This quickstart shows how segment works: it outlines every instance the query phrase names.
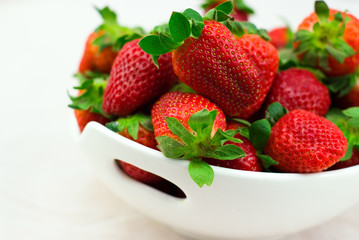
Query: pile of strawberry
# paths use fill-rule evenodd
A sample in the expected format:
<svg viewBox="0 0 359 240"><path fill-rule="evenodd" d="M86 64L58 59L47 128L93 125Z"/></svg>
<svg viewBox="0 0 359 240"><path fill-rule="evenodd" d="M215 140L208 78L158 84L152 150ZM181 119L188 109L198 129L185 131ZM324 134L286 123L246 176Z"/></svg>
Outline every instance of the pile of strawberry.
<svg viewBox="0 0 359 240"><path fill-rule="evenodd" d="M241 1L208 0L204 6L206 14L202 16L192 9L186 9L183 13L173 12L168 23L154 28L151 34L147 34L140 28L127 28L118 24L115 13L107 7L98 10L105 21L89 36L77 76L79 83L77 96L70 96L81 132L89 121L96 121L123 136L151 148L162 151L165 157L190 160L188 170L193 180L200 186L211 184L215 176L211 165L241 170L298 173L312 173L352 166L359 163L359 81L356 75L359 64L359 20L353 15L328 8L324 1L315 1L315 12L304 19L294 34L288 27L275 29L268 33L246 20L253 11ZM117 159L120 167L132 178L151 185L159 184L164 179Z"/></svg>

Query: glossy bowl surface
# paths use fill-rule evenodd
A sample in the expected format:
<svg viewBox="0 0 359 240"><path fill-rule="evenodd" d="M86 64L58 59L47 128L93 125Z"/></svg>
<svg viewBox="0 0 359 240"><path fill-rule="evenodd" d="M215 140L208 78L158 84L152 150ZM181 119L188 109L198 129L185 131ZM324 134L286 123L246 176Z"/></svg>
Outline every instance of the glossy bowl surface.
<svg viewBox="0 0 359 240"><path fill-rule="evenodd" d="M146 215L158 221L171 227L181 234L197 239L275 239L313 227L331 219L352 206L359 200L359 166L344 169L312 174L298 174L251 172L214 167L215 178L212 186L200 188L193 182L187 171L188 161L171 159L167 158L160 152L136 143L113 132L98 123L92 122L85 129L80 137L79 142L99 177L115 194L134 208ZM183 190L188 198L182 199L168 195L148 186L133 180L126 175L116 166L114 159L120 159L169 180Z"/></svg>

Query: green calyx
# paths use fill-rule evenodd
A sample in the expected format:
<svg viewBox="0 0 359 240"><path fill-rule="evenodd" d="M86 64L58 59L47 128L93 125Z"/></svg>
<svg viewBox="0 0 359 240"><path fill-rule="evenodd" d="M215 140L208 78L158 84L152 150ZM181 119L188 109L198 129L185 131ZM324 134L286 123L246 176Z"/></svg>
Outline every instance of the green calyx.
<svg viewBox="0 0 359 240"><path fill-rule="evenodd" d="M165 118L167 124L171 132L179 137L181 141L178 141L168 136L159 136L156 139L159 144L158 148L162 151L165 156L171 158L192 160L188 168L191 178L195 181L198 186L208 185L209 186L212 184L214 176L212 168L207 163L201 160L204 158L214 158L220 160L231 160L245 156L244 151L238 147L232 144L223 145L228 141L239 143L243 142L239 139L234 137L239 131L231 130L223 131L219 129L213 134L213 127L217 114L216 109L210 112L206 109L204 109L194 114L188 119L188 124L192 131L187 130L178 119L170 117Z"/></svg>
<svg viewBox="0 0 359 240"><path fill-rule="evenodd" d="M131 115L124 118L120 118L115 121L110 122L106 124L106 127L113 131L118 133L127 130L129 134L134 140L138 140L138 134L140 125L144 127L147 130L153 132L152 120L150 116L142 114L143 113L136 113L138 114Z"/></svg>
<svg viewBox="0 0 359 240"><path fill-rule="evenodd" d="M244 12L248 14L253 14L254 12L254 10L247 5L243 0L234 0L234 9L240 11ZM216 0L206 0L204 4L201 5L202 8L206 10L216 5L219 2Z"/></svg>
<svg viewBox="0 0 359 240"><path fill-rule="evenodd" d="M354 146L355 147L359 149L359 107L353 107L345 110L342 110L335 108L332 109L327 113L326 118L338 126L338 127L343 133L348 143L348 148L347 153L341 161L349 160L352 156L352 151Z"/></svg>
<svg viewBox="0 0 359 240"><path fill-rule="evenodd" d="M332 93L336 94L340 98L344 96L350 92L356 84L357 81L359 76L359 75L358 71L357 73L345 75L343 76L334 77L326 78L324 81L324 83Z"/></svg>
<svg viewBox="0 0 359 240"><path fill-rule="evenodd" d="M103 9L96 8L103 20L103 24L100 25L95 31L97 32L101 30L104 34L95 39L92 44L99 46L99 52L101 52L104 48L108 47L112 47L114 51L118 51L122 48L124 44L132 40L137 39L142 37L146 34L143 29L139 27L133 28L129 28L119 25L117 19L117 14L108 7L104 7Z"/></svg>
<svg viewBox="0 0 359 240"><path fill-rule="evenodd" d="M103 96L108 80L109 76L106 74L102 74L91 72L86 72L86 76L82 74L78 73L74 75L79 82L79 86L73 88L84 92L77 96L72 96L69 94L70 100L71 98L72 103L68 105L71 108L81 110L85 110L83 111L89 110L94 113L97 113L109 118L110 116L107 115L102 108Z"/></svg>
<svg viewBox="0 0 359 240"><path fill-rule="evenodd" d="M183 13L173 12L167 25L162 25L156 28L152 31L154 34L146 36L139 42L139 46L147 53L151 55L154 63L158 68L158 56L171 52L181 46L185 40L191 37L196 39L201 36L205 20L215 20L219 22L223 22L233 18L229 15L233 9L233 3L229 1L221 4L211 10L203 17L195 10L188 8Z"/></svg>
<svg viewBox="0 0 359 240"><path fill-rule="evenodd" d="M318 64L323 70L330 71L328 64L328 57L331 56L340 63L344 62L345 58L349 57L355 54L355 51L347 44L343 38L346 24L351 19L345 15L343 16L341 12L336 13L333 20L329 20L329 9L325 2L316 0L315 5L315 11L319 19L319 21L313 27L312 31L304 30L299 30L296 34L294 41L299 43L296 53L304 55L302 61L309 66L314 67Z"/></svg>
<svg viewBox="0 0 359 240"><path fill-rule="evenodd" d="M175 85L170 89L170 92L181 92L196 93L194 90L184 83L179 83Z"/></svg>

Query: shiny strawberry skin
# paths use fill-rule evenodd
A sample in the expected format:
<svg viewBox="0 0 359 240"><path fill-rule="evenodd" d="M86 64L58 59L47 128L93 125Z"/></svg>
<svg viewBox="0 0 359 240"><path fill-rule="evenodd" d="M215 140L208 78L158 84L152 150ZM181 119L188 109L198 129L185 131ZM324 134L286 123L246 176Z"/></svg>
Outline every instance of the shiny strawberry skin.
<svg viewBox="0 0 359 240"><path fill-rule="evenodd" d="M110 73L112 65L118 53L111 48L113 47L108 47L104 48L100 53L99 51L99 47L92 44L94 40L104 34L102 30L97 32L94 32L90 34L88 38L86 43L84 52L79 67L78 72L85 74L86 71L100 72L105 73Z"/></svg>
<svg viewBox="0 0 359 240"><path fill-rule="evenodd" d="M338 162L328 169L329 170L333 170L345 168L357 165L359 165L359 150L356 148L353 149L353 154L351 158L345 161L340 161Z"/></svg>
<svg viewBox="0 0 359 240"><path fill-rule="evenodd" d="M288 28L286 27L279 27L281 28L276 28L268 32L268 34L270 37L270 42L276 49L280 49L288 45L289 41L289 37Z"/></svg>
<svg viewBox="0 0 359 240"><path fill-rule="evenodd" d="M241 117L247 114L244 112L247 107L260 100L259 94L262 88L257 70L254 65L250 61L231 32L222 24L214 21L213 21L205 21L205 26L199 39L190 38L186 39L183 45L173 51L173 64L174 70L180 80L188 85L198 93L214 102L217 105L230 117Z"/></svg>
<svg viewBox="0 0 359 240"><path fill-rule="evenodd" d="M111 120L107 118L100 114L94 113L89 109L90 110L78 110L76 109L74 110L75 116L81 133L83 131L85 127L89 122L94 121L99 123L103 125L104 125Z"/></svg>
<svg viewBox="0 0 359 240"><path fill-rule="evenodd" d="M226 128L226 119L224 114L222 110L218 108L215 104L211 102L207 99L197 94L191 93L174 92L170 92L163 95L154 105L151 112L152 117L152 121L154 129L154 133L156 137L161 136L168 136L177 140L181 140L178 136L173 134L169 129L165 120L165 117L173 117L179 120L187 130L192 131L188 124L188 120L191 115L203 109L206 109L210 111L217 110L217 114L216 118L214 122L212 133L214 134L219 128L224 131Z"/></svg>
<svg viewBox="0 0 359 240"><path fill-rule="evenodd" d="M330 71L323 69L321 70L329 76L339 76L349 74L355 72L359 64L359 20L354 16L348 13L345 15L350 18L350 21L346 23L343 39L348 45L352 47L355 52L358 52L354 55L346 58L343 63L340 63L331 56L329 56L328 63ZM298 30L305 30L312 31L313 27L319 20L315 12L309 16L304 19L299 25ZM330 9L329 17L331 20L334 19L334 15L339 11L332 9ZM295 49L298 45L298 43L294 43Z"/></svg>
<svg viewBox="0 0 359 240"><path fill-rule="evenodd" d="M339 161L345 155L348 145L347 141L340 129L330 121L324 118L304 110L294 110L283 116L273 127L271 131L271 135L264 150L266 155L268 155L280 164L273 166L278 170L283 172L302 173L309 173L320 172L325 170Z"/></svg>
<svg viewBox="0 0 359 240"><path fill-rule="evenodd" d="M245 52L250 61L254 64L258 71L260 80L262 87L259 96L260 96L258 101L256 101L245 109L241 117L246 119L252 115L259 110L266 97L276 75L278 69L279 61L278 53L276 49L269 43L262 39L260 36L252 34L245 34L237 39L238 42L243 51Z"/></svg>
<svg viewBox="0 0 359 240"><path fill-rule="evenodd" d="M278 73L275 79L266 101L267 106L275 102L279 102L290 111L297 109L303 109L318 115L323 116L327 113L331 103L331 101L328 89L321 83L316 78L314 74L307 70L291 68L289 69Z"/></svg>
<svg viewBox="0 0 359 240"><path fill-rule="evenodd" d="M242 143L237 143L229 142L225 144L233 144L239 147L245 152L246 156L242 158L239 158L231 160L204 159L206 162L211 165L240 170L251 171L255 171L259 172L262 171L262 168L260 160L257 156L256 150L255 148L248 139L239 134L238 133L235 137L240 139L244 142ZM227 130L235 130L238 128L236 127L241 127L241 124L234 122L229 122L227 126Z"/></svg>
<svg viewBox="0 0 359 240"><path fill-rule="evenodd" d="M136 180L147 184L153 184L161 182L163 179L160 177L156 175L141 169L128 163L124 162L120 160L117 160L121 167L124 172L131 177ZM154 133L146 129L140 125L137 140L134 140L130 135L126 129L119 133L120 134L125 137L136 142L146 146L157 150L157 143L155 139Z"/></svg>
<svg viewBox="0 0 359 240"><path fill-rule="evenodd" d="M158 58L159 70L154 64L150 55L144 52L138 45L139 39L137 39L130 42L126 43L119 53L114 63L110 76L109 82L106 88L104 95L103 107L104 111L110 115L123 116L130 114L140 107L154 100L170 89L170 87L174 85L177 80L177 78L173 71L171 55L170 53L163 55Z"/></svg>

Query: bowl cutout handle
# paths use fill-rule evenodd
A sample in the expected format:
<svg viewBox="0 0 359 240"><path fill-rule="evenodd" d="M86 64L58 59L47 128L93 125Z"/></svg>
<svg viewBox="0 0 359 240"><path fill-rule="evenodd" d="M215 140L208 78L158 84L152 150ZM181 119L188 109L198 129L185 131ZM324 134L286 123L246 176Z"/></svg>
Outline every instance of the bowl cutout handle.
<svg viewBox="0 0 359 240"><path fill-rule="evenodd" d="M191 178L188 173L188 161L184 160L171 159L167 158L159 151L144 146L122 136L108 129L104 126L95 122L91 122L86 127L80 137L80 143L87 153L91 161L99 168L103 166L115 168L114 160L117 159L128 163L159 176L173 183L183 190L187 197L188 198L191 192L198 190L198 187ZM119 174L117 168L116 171L109 171L113 174Z"/></svg>

